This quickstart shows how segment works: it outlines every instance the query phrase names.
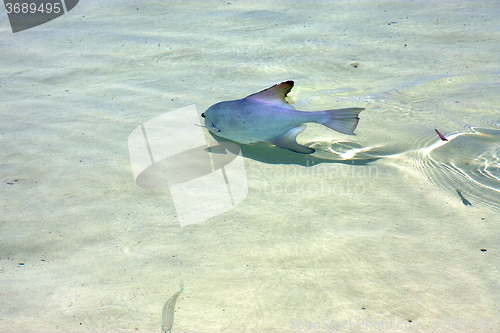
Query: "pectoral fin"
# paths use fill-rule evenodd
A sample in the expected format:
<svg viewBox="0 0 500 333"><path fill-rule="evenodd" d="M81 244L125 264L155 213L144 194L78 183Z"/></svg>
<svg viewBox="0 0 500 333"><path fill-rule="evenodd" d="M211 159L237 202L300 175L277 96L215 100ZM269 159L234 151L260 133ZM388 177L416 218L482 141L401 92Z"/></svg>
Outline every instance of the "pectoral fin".
<svg viewBox="0 0 500 333"><path fill-rule="evenodd" d="M298 135L307 127L303 126L292 128L292 129L279 136L269 140L269 142L280 148L287 149L298 153L309 154L315 152L315 150L298 144L296 141L297 134Z"/></svg>

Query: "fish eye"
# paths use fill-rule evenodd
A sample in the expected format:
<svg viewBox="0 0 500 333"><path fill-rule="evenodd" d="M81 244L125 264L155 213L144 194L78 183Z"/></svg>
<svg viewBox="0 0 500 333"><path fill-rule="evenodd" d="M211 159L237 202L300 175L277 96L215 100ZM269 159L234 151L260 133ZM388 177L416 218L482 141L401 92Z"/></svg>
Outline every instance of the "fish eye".
<svg viewBox="0 0 500 333"><path fill-rule="evenodd" d="M203 114L202 112L201 117L205 118L204 112Z"/></svg>

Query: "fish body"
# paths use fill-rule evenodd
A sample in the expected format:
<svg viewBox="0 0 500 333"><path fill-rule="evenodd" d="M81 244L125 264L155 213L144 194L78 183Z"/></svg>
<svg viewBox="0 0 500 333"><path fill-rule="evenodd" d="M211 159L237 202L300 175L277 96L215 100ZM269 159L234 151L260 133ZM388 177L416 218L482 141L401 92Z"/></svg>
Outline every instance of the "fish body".
<svg viewBox="0 0 500 333"><path fill-rule="evenodd" d="M163 307L162 312L162 323L161 332L164 333L170 333L172 329L173 325L175 308L175 304L177 300L177 299L183 291L183 286L182 281L180 285L180 290L177 292L170 298L166 301Z"/></svg>
<svg viewBox="0 0 500 333"><path fill-rule="evenodd" d="M288 81L273 86L260 92L248 96L242 99L222 102L213 105L201 115L205 120L205 127L216 135L239 143L248 144L265 141L282 148L296 152L309 154L314 152L314 149L299 145L296 141L296 136L305 129L304 123L318 123L345 134L353 135L359 120L358 115L364 108L354 108L309 112L297 111L284 99L294 85L293 81Z"/></svg>

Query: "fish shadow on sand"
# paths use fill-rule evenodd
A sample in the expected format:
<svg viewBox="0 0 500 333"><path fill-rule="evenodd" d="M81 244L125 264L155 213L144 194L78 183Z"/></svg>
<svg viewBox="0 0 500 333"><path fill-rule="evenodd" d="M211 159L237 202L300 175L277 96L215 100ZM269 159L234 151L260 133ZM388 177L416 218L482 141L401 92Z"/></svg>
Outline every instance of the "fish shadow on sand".
<svg viewBox="0 0 500 333"><path fill-rule="evenodd" d="M379 159L380 157L367 154L351 159L347 158L343 159L337 154L331 153L319 152L323 156L331 155L331 158L324 158L316 156L316 153L312 154L302 154L275 147L265 142L260 142L250 145L237 143L233 141L218 137L212 133L210 133L219 144L207 148L207 151L216 154L226 154L226 149L236 156L241 152L241 156L257 161L269 164L293 164L308 167L323 163L336 163L352 165L366 165ZM310 142L307 146L314 146L314 142ZM225 142L232 143L229 145L224 145ZM241 151L236 151L238 146Z"/></svg>

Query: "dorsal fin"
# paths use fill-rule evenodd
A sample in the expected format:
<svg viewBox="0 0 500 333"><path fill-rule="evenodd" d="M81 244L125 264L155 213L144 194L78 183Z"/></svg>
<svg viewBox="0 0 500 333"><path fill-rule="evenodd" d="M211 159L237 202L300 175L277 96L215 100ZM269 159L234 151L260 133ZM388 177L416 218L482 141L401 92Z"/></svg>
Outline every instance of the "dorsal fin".
<svg viewBox="0 0 500 333"><path fill-rule="evenodd" d="M285 103L289 108L290 106L285 98L289 92L290 92L294 85L294 81L287 81L275 85L271 87L254 94L249 95L244 99L253 99L267 102L269 103L280 104Z"/></svg>

